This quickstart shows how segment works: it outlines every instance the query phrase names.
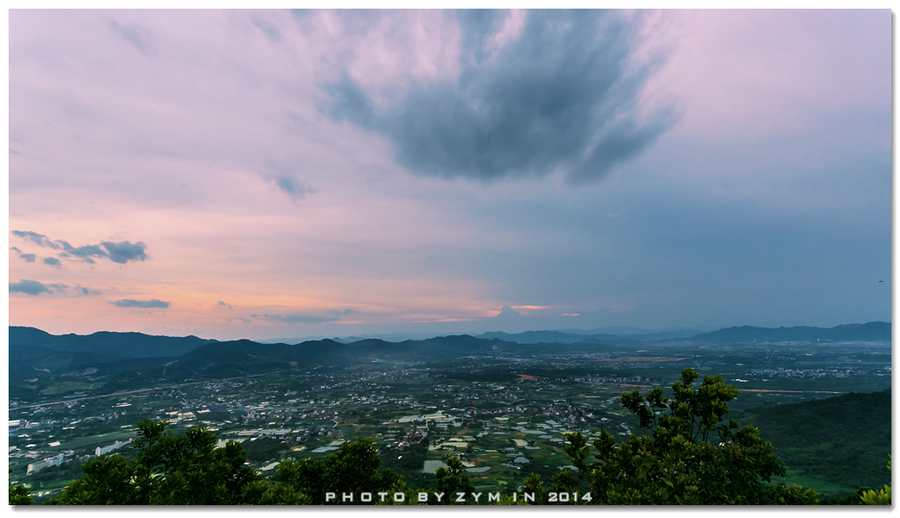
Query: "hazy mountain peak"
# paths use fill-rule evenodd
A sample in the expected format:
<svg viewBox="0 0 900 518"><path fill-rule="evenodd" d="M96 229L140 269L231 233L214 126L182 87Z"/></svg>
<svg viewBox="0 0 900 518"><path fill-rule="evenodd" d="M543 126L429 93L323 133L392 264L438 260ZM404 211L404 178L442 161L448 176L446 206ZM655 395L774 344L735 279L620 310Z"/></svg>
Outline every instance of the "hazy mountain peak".
<svg viewBox="0 0 900 518"><path fill-rule="evenodd" d="M502 308L500 313L494 318L520 318L523 316L508 305L504 305Z"/></svg>

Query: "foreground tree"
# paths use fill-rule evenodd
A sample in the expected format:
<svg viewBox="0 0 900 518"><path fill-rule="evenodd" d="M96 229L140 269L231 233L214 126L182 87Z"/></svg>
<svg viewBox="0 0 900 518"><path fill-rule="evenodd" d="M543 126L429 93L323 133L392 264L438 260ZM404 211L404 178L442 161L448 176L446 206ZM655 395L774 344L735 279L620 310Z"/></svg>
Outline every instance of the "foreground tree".
<svg viewBox="0 0 900 518"><path fill-rule="evenodd" d="M721 376L706 376L697 390L691 386L700 377L693 369L685 369L679 382L673 383L674 399L664 398L662 388L654 388L645 397L637 390L622 395L622 405L638 417L645 435L632 435L628 441L617 445L615 437L603 429L593 445L597 451L590 463L587 439L581 433L569 434L569 444L563 448L578 470L581 481L592 493L593 503L621 504L812 504L817 502L816 492L798 487L768 486L771 476L783 476L787 470L774 453L774 447L760 438L757 429L749 425L742 428L733 420L723 424L722 416L728 412L727 402L737 397L738 390L732 385L725 385Z"/></svg>
<svg viewBox="0 0 900 518"><path fill-rule="evenodd" d="M381 460L372 440L364 437L343 444L339 450L323 461L307 458L296 461L289 459L279 464L277 481L269 482L246 464L247 457L241 443L229 440L224 447L217 447L218 437L203 427L190 428L180 435L167 430L168 422L148 420L138 423L137 438L131 443L139 452L133 461L119 455L104 455L83 464L84 475L70 484L51 504L114 505L143 504L177 505L292 504L326 504L326 492L359 494L363 492L383 491L402 486L402 477L387 469L379 471ZM341 503L339 499L328 503Z"/></svg>
<svg viewBox="0 0 900 518"><path fill-rule="evenodd" d="M451 504L455 503L456 494L460 492L467 494L474 493L475 489L466 470L461 461L457 456L453 455L445 459L446 467L440 467L434 472L438 481L438 492L443 493L446 495L442 500L443 503Z"/></svg>
<svg viewBox="0 0 900 518"><path fill-rule="evenodd" d="M30 493L30 489L22 484L18 484L14 485L10 480L9 485L9 505L29 505L33 504L33 498ZM11 465L9 468L9 473L11 474L13 470Z"/></svg>
<svg viewBox="0 0 900 518"><path fill-rule="evenodd" d="M372 493L389 491L393 487L402 485L402 476L396 474L389 468L379 471L382 462L372 438L360 437L354 441L342 443L341 448L323 461L310 458L303 458L297 461L290 459L281 462L278 467L278 479L268 495L264 496L260 503L307 503L319 505L324 504L343 503L343 494L354 494L354 504L358 504L360 495L365 492ZM328 502L326 497L328 492L336 493L336 498Z"/></svg>
<svg viewBox="0 0 900 518"><path fill-rule="evenodd" d="M869 505L891 505L891 485L885 485L882 489L876 492L876 491L869 489L860 491L860 498L863 503ZM887 467L889 470L891 469L890 460L890 455Z"/></svg>
<svg viewBox="0 0 900 518"><path fill-rule="evenodd" d="M260 480L260 474L243 464L247 461L242 445L229 440L223 448L216 448L218 439L213 433L201 427L191 428L179 435L165 429L169 423L165 421L154 422L148 419L140 422L137 427L138 436L132 443L139 453L133 461L119 455L104 455L83 465L84 475L70 484L59 496L47 503L96 505L113 504L160 504L167 505L190 504L209 505L255 503L246 499L244 493L250 484Z"/></svg>

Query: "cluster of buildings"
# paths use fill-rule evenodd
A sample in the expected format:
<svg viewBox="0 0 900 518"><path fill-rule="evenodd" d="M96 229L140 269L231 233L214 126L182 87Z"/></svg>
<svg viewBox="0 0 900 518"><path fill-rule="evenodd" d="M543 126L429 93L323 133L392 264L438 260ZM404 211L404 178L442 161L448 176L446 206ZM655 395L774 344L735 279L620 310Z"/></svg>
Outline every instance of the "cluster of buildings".
<svg viewBox="0 0 900 518"><path fill-rule="evenodd" d="M53 466L57 466L75 459L74 450L64 450L54 456L48 457L36 462L27 465L26 476L29 476L42 470ZM123 441L117 441L113 444L101 447L97 447L94 451L94 455L98 456L106 454L131 444L131 439ZM49 444L51 446L58 446L61 444L57 441ZM10 454L15 449L18 447L10 446ZM90 456L84 456L89 458Z"/></svg>
<svg viewBox="0 0 900 518"><path fill-rule="evenodd" d="M841 378L848 378L852 376L868 375L868 371L859 369L781 369L755 369L742 373L740 377L763 376L770 378L802 379Z"/></svg>
<svg viewBox="0 0 900 518"><path fill-rule="evenodd" d="M418 444L427 437L428 433L427 428L423 426L417 426L417 427L383 448L386 449L394 449L398 451L402 451L414 445Z"/></svg>

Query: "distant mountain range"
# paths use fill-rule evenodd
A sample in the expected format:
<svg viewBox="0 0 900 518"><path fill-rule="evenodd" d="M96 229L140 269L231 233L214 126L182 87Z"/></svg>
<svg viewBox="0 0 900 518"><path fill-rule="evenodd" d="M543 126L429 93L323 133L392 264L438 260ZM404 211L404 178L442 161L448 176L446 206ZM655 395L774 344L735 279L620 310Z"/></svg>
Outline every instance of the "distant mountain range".
<svg viewBox="0 0 900 518"><path fill-rule="evenodd" d="M517 334L487 333L478 337L462 335L393 342L376 339L364 339L348 343L328 339L308 341L294 345L261 343L248 340L226 341L206 340L194 336L182 337L154 336L137 333L100 332L89 335L52 335L36 328L10 326L9 331L9 369L11 382L33 377L79 376L162 377L173 380L199 376L206 378L236 376L297 367L344 366L367 362L421 361L506 353L527 354L572 351L596 351L608 347L645 347L649 344L675 341L712 343L782 342L891 341L891 323L872 322L865 324L849 324L827 329L811 327L776 328L737 327L695 335L689 330L631 335L594 334L586 335L552 331L535 331Z"/></svg>
<svg viewBox="0 0 900 518"><path fill-rule="evenodd" d="M122 333L114 332L99 332L89 335L68 334L64 335L52 335L36 328L9 326L10 354L29 356L40 350L48 350L61 353L92 353L110 359L179 356L215 340L206 340L194 336L182 337L156 336L133 332Z"/></svg>
<svg viewBox="0 0 900 518"><path fill-rule="evenodd" d="M668 340L692 337L701 333L695 330L679 330L675 331L639 333L635 334L589 333L578 333L558 331L531 331L513 334L501 332L491 332L478 335L479 338L491 339L495 338L522 344L555 343L565 344L582 343L598 343L606 341L623 340L649 341Z"/></svg>
<svg viewBox="0 0 900 518"><path fill-rule="evenodd" d="M829 342L852 341L891 341L891 324L883 322L871 322L864 324L851 324L841 325L831 328L807 327L803 326L786 328L762 328L747 326L730 328L702 334L692 337L691 341L714 343L780 342Z"/></svg>

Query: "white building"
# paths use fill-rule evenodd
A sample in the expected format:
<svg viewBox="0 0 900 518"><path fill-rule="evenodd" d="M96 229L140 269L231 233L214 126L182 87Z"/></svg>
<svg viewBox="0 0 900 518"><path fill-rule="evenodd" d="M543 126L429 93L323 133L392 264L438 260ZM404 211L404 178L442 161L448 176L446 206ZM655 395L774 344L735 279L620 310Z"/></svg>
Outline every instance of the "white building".
<svg viewBox="0 0 900 518"><path fill-rule="evenodd" d="M72 451L63 452L53 457L47 458L35 463L27 465L26 477L41 470L53 466L57 466L66 461L66 457L72 457Z"/></svg>
<svg viewBox="0 0 900 518"><path fill-rule="evenodd" d="M95 455L98 456L114 451L130 443L130 439L125 441L117 441L111 445L103 447L97 447L95 450Z"/></svg>

